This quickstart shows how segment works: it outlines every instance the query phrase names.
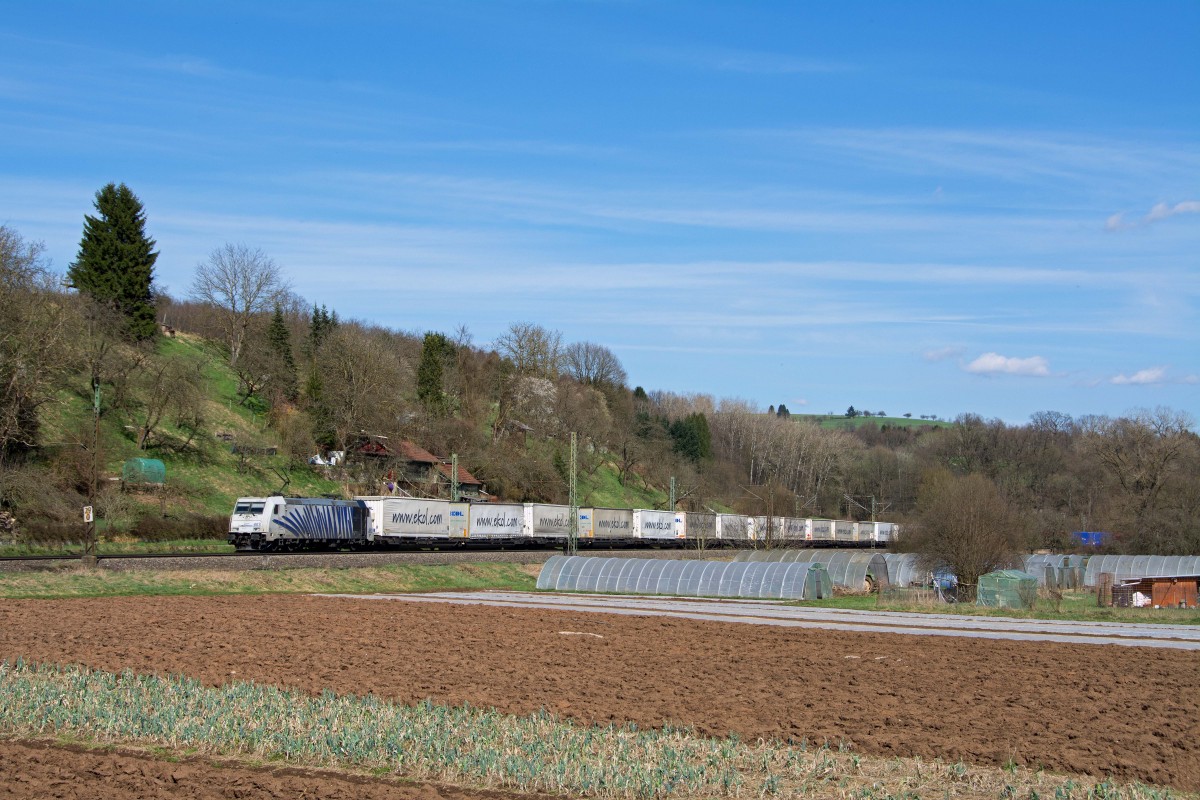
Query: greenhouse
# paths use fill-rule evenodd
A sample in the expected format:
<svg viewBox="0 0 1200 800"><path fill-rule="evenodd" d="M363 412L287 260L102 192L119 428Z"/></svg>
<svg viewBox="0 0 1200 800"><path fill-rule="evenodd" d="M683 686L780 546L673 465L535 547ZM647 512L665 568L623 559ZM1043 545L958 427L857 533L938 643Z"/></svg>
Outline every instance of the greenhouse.
<svg viewBox="0 0 1200 800"><path fill-rule="evenodd" d="M1055 589L1077 589L1083 587L1085 556L1054 554L1038 554L1024 557L1024 571L1036 577L1039 586Z"/></svg>
<svg viewBox="0 0 1200 800"><path fill-rule="evenodd" d="M886 562L890 582L893 586L904 587L915 585L927 585L930 581L931 575L929 571L921 567L918 555L914 553L887 553L883 555Z"/></svg>
<svg viewBox="0 0 1200 800"><path fill-rule="evenodd" d="M1115 555L1104 555L1088 557L1083 584L1088 587L1096 587L1099 583L1099 576L1104 573L1111 573L1117 583L1151 577L1163 577L1200 575L1200 556Z"/></svg>
<svg viewBox="0 0 1200 800"><path fill-rule="evenodd" d="M890 582L887 562L882 554L830 549L819 550L805 549L775 549L771 550L741 550L735 557L735 563L748 562L808 562L825 564L834 584L856 591L869 591L877 587L887 587Z"/></svg>
<svg viewBox="0 0 1200 800"><path fill-rule="evenodd" d="M1017 570L1000 570L980 576L976 596L976 605L995 608L1033 608L1037 600L1038 579L1033 575Z"/></svg>
<svg viewBox="0 0 1200 800"><path fill-rule="evenodd" d="M134 484L155 484L160 485L165 484L165 463L160 459L134 458L124 462L122 473L122 482L127 485Z"/></svg>
<svg viewBox="0 0 1200 800"><path fill-rule="evenodd" d="M749 563L685 560L614 558L579 556L554 556L543 566L537 582L538 590L651 594L684 596L798 600L826 598L833 593L829 575L823 565L807 563Z"/></svg>

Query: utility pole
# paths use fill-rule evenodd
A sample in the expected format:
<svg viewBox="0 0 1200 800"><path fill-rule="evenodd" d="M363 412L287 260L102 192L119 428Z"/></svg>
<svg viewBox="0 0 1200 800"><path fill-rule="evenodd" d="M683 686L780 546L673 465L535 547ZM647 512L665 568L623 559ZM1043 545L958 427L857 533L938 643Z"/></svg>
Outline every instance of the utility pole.
<svg viewBox="0 0 1200 800"><path fill-rule="evenodd" d="M872 522L877 521L877 513L880 511L886 511L891 505L890 501L881 505L878 501L875 495L859 496L852 496L848 494L843 494L847 504L847 511L849 516L852 505L870 513ZM870 504L869 508L856 500L854 497L869 498Z"/></svg>
<svg viewBox="0 0 1200 800"><path fill-rule="evenodd" d="M673 513L676 509L676 478L671 475L669 486L669 500L670 504L669 508Z"/></svg>
<svg viewBox="0 0 1200 800"><path fill-rule="evenodd" d="M577 434L572 431L570 441L569 492L569 520L566 555L573 556L578 554L578 520L579 512L577 492Z"/></svg>
<svg viewBox="0 0 1200 800"><path fill-rule="evenodd" d="M460 499L459 475L458 468L458 458L455 452L451 458L451 501L457 503Z"/></svg>
<svg viewBox="0 0 1200 800"><path fill-rule="evenodd" d="M91 463L88 488L88 505L84 510L84 518L86 527L84 544L81 562L86 567L94 567L96 563L96 526L94 516L95 499L98 491L98 468L99 428L101 395L99 380L93 380L94 395L93 400L93 415L94 419L93 434L91 445Z"/></svg>

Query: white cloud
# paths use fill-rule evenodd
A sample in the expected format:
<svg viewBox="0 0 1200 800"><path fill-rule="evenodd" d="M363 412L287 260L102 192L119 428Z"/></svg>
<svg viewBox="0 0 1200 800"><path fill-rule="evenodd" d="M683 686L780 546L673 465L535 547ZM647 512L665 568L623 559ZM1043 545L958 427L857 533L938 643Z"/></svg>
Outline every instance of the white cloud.
<svg viewBox="0 0 1200 800"><path fill-rule="evenodd" d="M1162 366L1157 366L1138 371L1128 376L1121 374L1116 375L1111 379L1111 383L1118 385L1148 385L1159 384L1165 382L1167 369Z"/></svg>
<svg viewBox="0 0 1200 800"><path fill-rule="evenodd" d="M1200 213L1200 201L1187 201L1178 203L1173 206L1166 203L1159 203L1155 205L1145 219L1147 223L1156 221L1180 214L1185 213Z"/></svg>
<svg viewBox="0 0 1200 800"><path fill-rule="evenodd" d="M1193 213L1200 213L1200 201L1183 201L1173 205L1163 202L1156 204L1146 216L1134 222L1127 222L1124 218L1124 212L1118 212L1107 219L1104 226L1106 231L1117 231L1143 227L1168 218L1182 214Z"/></svg>
<svg viewBox="0 0 1200 800"><path fill-rule="evenodd" d="M1006 374L1043 377L1050 375L1048 362L1044 357L1036 356L1025 358L1006 357L999 354L990 352L980 356L965 366L966 371L976 374Z"/></svg>

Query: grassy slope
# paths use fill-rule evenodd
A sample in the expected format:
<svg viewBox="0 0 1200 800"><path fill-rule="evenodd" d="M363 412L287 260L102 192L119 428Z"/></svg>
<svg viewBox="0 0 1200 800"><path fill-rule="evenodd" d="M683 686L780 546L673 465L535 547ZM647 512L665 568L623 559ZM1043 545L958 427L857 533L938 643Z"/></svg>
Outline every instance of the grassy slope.
<svg viewBox="0 0 1200 800"><path fill-rule="evenodd" d="M611 464L602 464L592 475L579 475L579 501L581 506L620 508L666 508L670 499L667 494L645 484L638 475L630 475L624 487L619 482L617 469Z"/></svg>
<svg viewBox="0 0 1200 800"><path fill-rule="evenodd" d="M204 401L205 431L186 450L178 447L186 436L167 420L147 451L138 451L126 415L102 413L102 432L109 446L105 455L105 474L110 478L119 478L124 461L132 457L157 458L165 462L167 475L166 502L168 517L188 512L212 515L228 515L235 497L268 493L277 490L283 482L272 470L273 466L291 477L288 493L317 495L340 492L339 484L325 480L307 468L293 469L280 457L255 457L243 465L219 434L230 434L237 442L260 448L279 444L264 418L239 403L236 379L217 350L197 338L182 335L172 339L163 338L158 341L159 354L198 360L206 378L208 393ZM42 418L47 441L64 442L72 440L72 432L88 425L91 418L91 398L81 393L64 393ZM125 519L99 520L102 531L110 521L117 528L137 515L138 510L158 509L160 500L156 493L136 492L127 495ZM101 397L102 409L107 412L113 399L107 394ZM86 384L81 376L76 382L82 387Z"/></svg>

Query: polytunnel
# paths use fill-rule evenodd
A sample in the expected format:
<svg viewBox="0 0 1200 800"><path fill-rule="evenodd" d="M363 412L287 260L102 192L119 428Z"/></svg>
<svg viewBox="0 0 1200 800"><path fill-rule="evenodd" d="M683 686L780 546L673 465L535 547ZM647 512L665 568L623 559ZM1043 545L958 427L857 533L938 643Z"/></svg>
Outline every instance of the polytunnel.
<svg viewBox="0 0 1200 800"><path fill-rule="evenodd" d="M1083 557L1058 554L1036 554L1025 557L1023 571L1037 577L1039 587L1047 587L1061 589L1077 589L1083 584Z"/></svg>
<svg viewBox="0 0 1200 800"><path fill-rule="evenodd" d="M887 565L889 580L893 586L906 587L913 585L925 585L929 583L930 574L928 570L921 567L919 563L919 556L914 553L885 553L884 558Z"/></svg>
<svg viewBox="0 0 1200 800"><path fill-rule="evenodd" d="M553 556L544 565L537 582L537 588L543 590L653 594L684 596L729 597L766 599L818 599L829 595L831 588L822 565L807 563L750 563L685 560L614 558L579 556Z"/></svg>
<svg viewBox="0 0 1200 800"><path fill-rule="evenodd" d="M1035 554L1024 557L1023 571L1037 578L1038 587L1056 587L1058 583L1058 573L1065 563L1066 556L1059 554Z"/></svg>
<svg viewBox="0 0 1200 800"><path fill-rule="evenodd" d="M818 550L804 549L741 550L735 557L735 563L776 562L808 562L825 564L833 584L857 591L869 590L872 582L876 587L885 588L890 584L887 561L882 554L830 549Z"/></svg>
<svg viewBox="0 0 1200 800"><path fill-rule="evenodd" d="M1091 587L1097 586L1101 573L1111 573L1117 583L1149 577L1169 576L1200 575L1200 556L1115 555L1101 555L1088 557L1084 575L1084 586Z"/></svg>

